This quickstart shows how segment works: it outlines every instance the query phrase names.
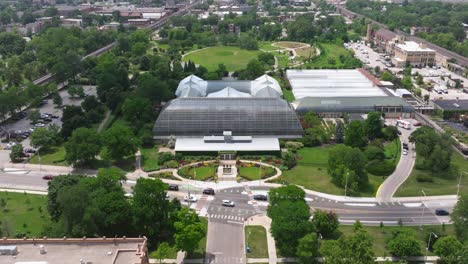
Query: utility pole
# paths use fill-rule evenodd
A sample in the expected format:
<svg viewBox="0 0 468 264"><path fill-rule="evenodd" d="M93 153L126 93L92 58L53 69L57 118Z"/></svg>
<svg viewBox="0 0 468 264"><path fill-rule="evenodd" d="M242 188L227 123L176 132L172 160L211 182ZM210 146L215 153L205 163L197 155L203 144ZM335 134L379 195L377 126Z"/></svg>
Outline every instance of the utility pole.
<svg viewBox="0 0 468 264"><path fill-rule="evenodd" d="M459 174L459 180L457 186L457 196L459 196L459 193L461 185L462 174L465 173L463 174L468 174L468 172L464 171L463 172Z"/></svg>
<svg viewBox="0 0 468 264"><path fill-rule="evenodd" d="M426 248L425 261L427 263L428 254L431 238L433 234L434 236L434 238L438 238L437 234L436 234L433 232L431 232L429 236L427 246Z"/></svg>
<svg viewBox="0 0 468 264"><path fill-rule="evenodd" d="M346 174L345 179L345 200L347 196L347 183L349 172L349 170Z"/></svg>

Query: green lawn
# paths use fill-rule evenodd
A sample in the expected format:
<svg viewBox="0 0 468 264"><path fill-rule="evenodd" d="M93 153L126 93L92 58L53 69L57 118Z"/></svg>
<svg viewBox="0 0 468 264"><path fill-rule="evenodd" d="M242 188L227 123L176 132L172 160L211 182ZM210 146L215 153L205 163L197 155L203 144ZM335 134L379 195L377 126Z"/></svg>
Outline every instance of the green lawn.
<svg viewBox="0 0 468 264"><path fill-rule="evenodd" d="M283 48L272 46L272 44L271 46L272 42L261 41L260 43L259 41L259 49L261 49L266 51L270 51L279 50Z"/></svg>
<svg viewBox="0 0 468 264"><path fill-rule="evenodd" d="M320 50L320 56L314 59L310 62L305 64L304 67L309 66L312 68L318 68L318 69L322 68L326 69L327 68L340 68L344 66L344 63L340 61L340 56L345 56L352 57L351 52L340 45L333 43L321 43L320 47L318 47Z"/></svg>
<svg viewBox="0 0 468 264"><path fill-rule="evenodd" d="M279 67L284 68L288 67L289 65L289 58L288 54L284 54L280 52L276 51L275 51L273 52L272 52L276 58L277 58Z"/></svg>
<svg viewBox="0 0 468 264"><path fill-rule="evenodd" d="M283 92L283 96L285 100L289 102L293 102L295 99L295 98L291 90L284 89L282 90Z"/></svg>
<svg viewBox="0 0 468 264"><path fill-rule="evenodd" d="M26 233L28 237L41 237L44 225L48 221L47 204L47 200L46 196L29 194L20 193L0 192L0 221L2 221L2 228L5 229L5 225L9 227L11 234L10 236L14 236L15 233ZM3 230L4 234L7 231Z"/></svg>
<svg viewBox="0 0 468 264"><path fill-rule="evenodd" d="M401 144L399 139L398 137L393 141L391 142L386 144L384 147L384 151L386 159L389 159L393 164L397 165L398 161L399 162L401 154Z"/></svg>
<svg viewBox="0 0 468 264"><path fill-rule="evenodd" d="M65 166L69 164L65 161L65 148L63 144L59 146L53 146L46 149L41 149L39 153L40 154L35 154L29 161L29 163L36 164ZM39 159L40 156L40 161Z"/></svg>
<svg viewBox="0 0 468 264"><path fill-rule="evenodd" d="M396 230L401 227L395 226L384 226L382 230L379 226L365 226L364 229L372 236L373 240L373 249L376 256L389 256L390 254L386 249L386 241L391 238L392 234L392 230ZM420 229L419 226L404 226L404 228L408 228L414 230L418 239L421 243L421 252L424 253L426 242L427 244L427 239L425 236L429 230L433 231L437 234L445 233L448 235L453 235L455 234L453 225L446 225L444 233L442 230L442 226L423 226L423 230ZM353 231L353 226L349 225L340 225L339 230L345 235L352 235Z"/></svg>
<svg viewBox="0 0 468 264"><path fill-rule="evenodd" d="M177 252L178 252L175 246L176 245L170 245L170 248L168 254L167 259L176 259L177 257ZM149 252L149 258L151 258L156 259L156 253L157 249L154 250Z"/></svg>
<svg viewBox="0 0 468 264"><path fill-rule="evenodd" d="M344 195L344 189L337 186L331 182L331 178L328 174L327 170L328 162L328 155L329 151L332 146L324 146L326 147L303 148L298 151L299 159L296 167L288 171L283 171L283 177L287 182L303 186L308 189L335 195ZM364 191L354 195L361 196L374 196L377 189L383 181L383 177L371 175L369 174L369 187Z"/></svg>
<svg viewBox="0 0 468 264"><path fill-rule="evenodd" d="M147 172L159 170L158 159L158 148L156 147L151 147L149 148L142 148L140 149L141 153L141 165L143 170Z"/></svg>
<svg viewBox="0 0 468 264"><path fill-rule="evenodd" d="M263 167L258 167L252 166L254 167L238 167L239 171L239 175L244 178L252 181L255 180L259 180L263 177L264 179L266 175L271 175L272 177L275 173L274 169L275 168L262 166Z"/></svg>
<svg viewBox="0 0 468 264"><path fill-rule="evenodd" d="M394 196L400 197L413 196L421 196L422 194L421 189L429 196L438 195L449 195L456 194L457 191L458 177L450 179L446 179L435 176L433 178L433 182L418 182L415 178L419 175L427 175L431 174L428 171L418 170L414 168L410 176L400 187ZM463 158L458 152L454 152L452 159L452 164L458 166L461 174L462 178L460 189L460 193L468 192L468 175L462 172L468 172L468 161L463 159Z"/></svg>
<svg viewBox="0 0 468 264"><path fill-rule="evenodd" d="M213 165L210 164L209 166L203 166L195 168L191 167L185 167L179 170L179 175L183 176L184 177L189 177L196 180L203 181L216 177L216 173L217 167Z"/></svg>
<svg viewBox="0 0 468 264"><path fill-rule="evenodd" d="M245 245L250 247L250 253L247 253L247 258L269 258L268 251L266 232L265 228L262 226L245 226Z"/></svg>
<svg viewBox="0 0 468 264"><path fill-rule="evenodd" d="M217 69L219 64L224 64L228 71L236 71L242 69L244 69L249 61L257 57L257 55L262 51L253 51L241 49L239 47L227 46L216 46L197 51L190 54L184 57L184 62L189 60L195 63L206 67L209 71L213 71Z"/></svg>

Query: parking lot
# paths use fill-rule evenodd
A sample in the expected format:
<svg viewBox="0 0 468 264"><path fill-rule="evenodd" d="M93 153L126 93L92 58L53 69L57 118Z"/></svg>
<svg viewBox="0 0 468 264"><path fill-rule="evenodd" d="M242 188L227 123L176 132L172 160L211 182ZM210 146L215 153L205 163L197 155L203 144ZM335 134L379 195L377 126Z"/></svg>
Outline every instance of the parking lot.
<svg viewBox="0 0 468 264"><path fill-rule="evenodd" d="M61 127L62 123L61 119L63 111L61 108L57 108L53 103L52 99L47 99L47 103L42 106L38 108L33 108L26 110L26 112L38 109L41 114L50 114L58 118L51 118L49 123L43 122L46 128L49 124L54 124ZM14 121L10 119L1 126L10 133L17 131L26 131L35 127L26 116L20 120ZM63 101L62 105L80 105L84 98L71 98L68 93L66 89L59 91L59 94ZM9 158L5 158L5 154L8 157L10 151L4 150L7 146L7 143L0 143L0 161L4 161L4 160ZM83 86L85 94L90 95L96 95L96 86ZM30 143L29 137L20 142L22 143L24 149L31 148Z"/></svg>
<svg viewBox="0 0 468 264"><path fill-rule="evenodd" d="M383 54L380 54L375 51L371 48L363 44L358 42L359 43L348 43L346 47L354 51L355 55L355 57L362 61L365 64L370 67L375 68L376 66L380 67L381 70L385 69L390 68L389 66L384 64L383 61L385 61Z"/></svg>

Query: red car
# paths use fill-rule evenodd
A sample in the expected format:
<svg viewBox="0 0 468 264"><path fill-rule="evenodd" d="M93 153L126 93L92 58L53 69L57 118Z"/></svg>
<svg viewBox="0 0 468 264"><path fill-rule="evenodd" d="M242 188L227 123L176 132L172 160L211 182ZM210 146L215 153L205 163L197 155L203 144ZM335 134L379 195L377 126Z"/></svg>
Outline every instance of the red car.
<svg viewBox="0 0 468 264"><path fill-rule="evenodd" d="M51 180L55 177L52 175L44 175L42 178L42 179L47 180Z"/></svg>
<svg viewBox="0 0 468 264"><path fill-rule="evenodd" d="M416 122L412 125L416 127L423 125L419 122Z"/></svg>

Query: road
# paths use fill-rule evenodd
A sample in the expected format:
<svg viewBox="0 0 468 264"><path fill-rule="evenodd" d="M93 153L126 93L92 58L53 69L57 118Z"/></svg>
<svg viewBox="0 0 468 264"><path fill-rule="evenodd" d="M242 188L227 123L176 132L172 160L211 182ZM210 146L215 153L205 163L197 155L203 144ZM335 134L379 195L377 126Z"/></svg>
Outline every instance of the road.
<svg viewBox="0 0 468 264"><path fill-rule="evenodd" d="M416 158L416 153L414 149L413 144L409 142L409 136L415 129L413 128L409 130L401 128L398 128L401 133L400 139L401 143L408 143L409 147L408 154L404 155L402 153L399 161L393 173L387 177L385 181L381 185L378 190L376 196L380 201L386 202L391 201L393 196L400 186L402 184L403 184L410 175L414 166ZM391 125L395 125L394 123Z"/></svg>

